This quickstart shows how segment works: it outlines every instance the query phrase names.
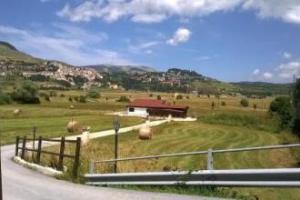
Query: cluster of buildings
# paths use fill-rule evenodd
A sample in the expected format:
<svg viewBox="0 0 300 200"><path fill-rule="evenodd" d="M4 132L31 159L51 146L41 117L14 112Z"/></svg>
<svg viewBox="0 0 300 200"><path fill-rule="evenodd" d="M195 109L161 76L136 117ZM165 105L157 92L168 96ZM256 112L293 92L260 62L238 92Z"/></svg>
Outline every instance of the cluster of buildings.
<svg viewBox="0 0 300 200"><path fill-rule="evenodd" d="M81 67L75 67L65 64L61 62L53 61L49 61L32 64L27 66L23 63L0 61L0 76L4 76L13 71L18 71L22 76L26 78L30 78L34 76L41 76L47 79L65 81L72 85L76 85L76 78L80 78L84 83L82 87L84 88L88 88L94 85L101 86L100 81L104 78L101 74L94 69Z"/></svg>

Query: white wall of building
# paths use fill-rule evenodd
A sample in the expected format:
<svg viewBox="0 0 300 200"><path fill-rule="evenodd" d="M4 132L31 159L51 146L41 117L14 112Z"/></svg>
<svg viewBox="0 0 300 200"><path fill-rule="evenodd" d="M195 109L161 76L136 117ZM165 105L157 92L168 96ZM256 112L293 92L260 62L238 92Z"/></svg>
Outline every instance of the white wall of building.
<svg viewBox="0 0 300 200"><path fill-rule="evenodd" d="M130 111L130 108L127 108L127 112L128 116L134 116L143 117L147 117L149 115L147 111L147 108L140 108L134 107L134 109L133 107L134 111Z"/></svg>

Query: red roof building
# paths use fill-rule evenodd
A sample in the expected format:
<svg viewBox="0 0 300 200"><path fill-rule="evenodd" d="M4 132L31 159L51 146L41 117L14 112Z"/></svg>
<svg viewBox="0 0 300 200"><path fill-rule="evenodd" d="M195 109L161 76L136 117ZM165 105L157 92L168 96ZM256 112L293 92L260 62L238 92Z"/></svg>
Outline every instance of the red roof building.
<svg viewBox="0 0 300 200"><path fill-rule="evenodd" d="M173 117L177 117L184 118L187 116L187 112L189 108L188 106L181 106L173 105L164 100L146 99L137 99L128 104L128 114L135 115L142 115L153 116L166 117L170 115Z"/></svg>

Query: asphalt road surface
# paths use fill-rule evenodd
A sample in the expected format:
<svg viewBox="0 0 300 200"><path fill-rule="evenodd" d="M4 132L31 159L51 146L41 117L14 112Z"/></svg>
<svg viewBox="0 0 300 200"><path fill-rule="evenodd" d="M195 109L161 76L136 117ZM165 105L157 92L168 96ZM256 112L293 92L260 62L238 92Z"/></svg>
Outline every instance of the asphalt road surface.
<svg viewBox="0 0 300 200"><path fill-rule="evenodd" d="M1 147L2 155L2 165L3 187L3 199L6 200L151 200L192 200L197 199L204 200L217 200L217 198L212 198L195 196L179 195L175 194L155 193L110 188L104 187L95 187L77 184L65 181L55 179L55 178L44 175L32 170L23 167L15 163L11 159L14 154L14 145L10 145Z"/></svg>

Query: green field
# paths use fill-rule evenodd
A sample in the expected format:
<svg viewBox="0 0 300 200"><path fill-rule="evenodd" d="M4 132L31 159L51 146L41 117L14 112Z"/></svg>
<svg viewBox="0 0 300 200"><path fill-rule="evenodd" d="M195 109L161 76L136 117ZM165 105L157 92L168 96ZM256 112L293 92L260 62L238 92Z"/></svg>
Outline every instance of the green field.
<svg viewBox="0 0 300 200"><path fill-rule="evenodd" d="M0 106L0 122L1 144L6 144L14 142L16 136L32 136L32 131L33 127L37 127L37 135L45 137L55 137L67 135L71 135L66 130L67 123L73 119L79 122L83 126L90 126L92 132L103 130L111 129L114 116L108 114L111 112L123 109L125 105L113 101L99 100L99 102L79 103L69 103L66 98L56 97L50 102L44 102L40 105L23 105L15 104L3 106ZM145 120L132 117L130 118L120 118L122 126L127 126L141 123ZM21 113L17 115L13 113L15 109L20 109ZM70 105L74 105L74 109L70 109Z"/></svg>
<svg viewBox="0 0 300 200"><path fill-rule="evenodd" d="M158 95L178 105L190 105L189 115L199 117L197 122L174 122L153 128L154 136L152 140L143 141L138 139L137 131L120 135L120 157L137 156L200 150L244 147L290 143L298 143L298 138L287 130L282 131L278 128L276 119L272 119L266 111L272 98L264 99L249 99L251 105L246 108L240 106L240 97L224 96L220 98L197 97L196 95L190 95L182 100L174 100L173 94L155 93L153 99ZM66 123L73 118L83 124L91 127L93 131L111 129L113 116L106 114L113 111L123 111L127 103L115 103L122 94L132 99L140 97L149 97L149 93L114 91L101 91L101 98L87 103L69 103L67 97L71 95L78 95L78 91L64 92L66 97L55 97L50 102L44 102L40 105L18 105L0 106L0 119L3 144L13 142L16 135L29 135L33 126L37 126L39 134L50 137L66 135ZM298 150L279 150L221 154L214 157L216 169L233 169L279 167L297 167L300 159ZM119 163L119 171L123 172L144 171L180 170L191 170L206 169L206 156L188 156L179 158L170 158ZM92 141L81 149L81 174L88 172L88 165L90 160L100 160L113 158L113 137L106 137ZM300 199L300 189L254 188L231 188L238 193L254 200L256 195L260 199ZM122 118L121 123L123 127L133 124L141 123L143 119L133 118ZM105 165L98 165L97 170L102 173L111 172L113 166ZM23 112L18 116L13 115L13 109L20 108ZM65 164L71 169L71 161L67 160ZM49 157L44 159L44 164L53 159ZM213 101L216 105L212 111L211 105ZM226 106L221 106L222 101L226 101ZM252 108L252 104L257 104L257 109ZM67 151L72 151L72 147L66 147ZM70 104L74 104L74 109L70 109ZM194 194L198 192L186 192Z"/></svg>

